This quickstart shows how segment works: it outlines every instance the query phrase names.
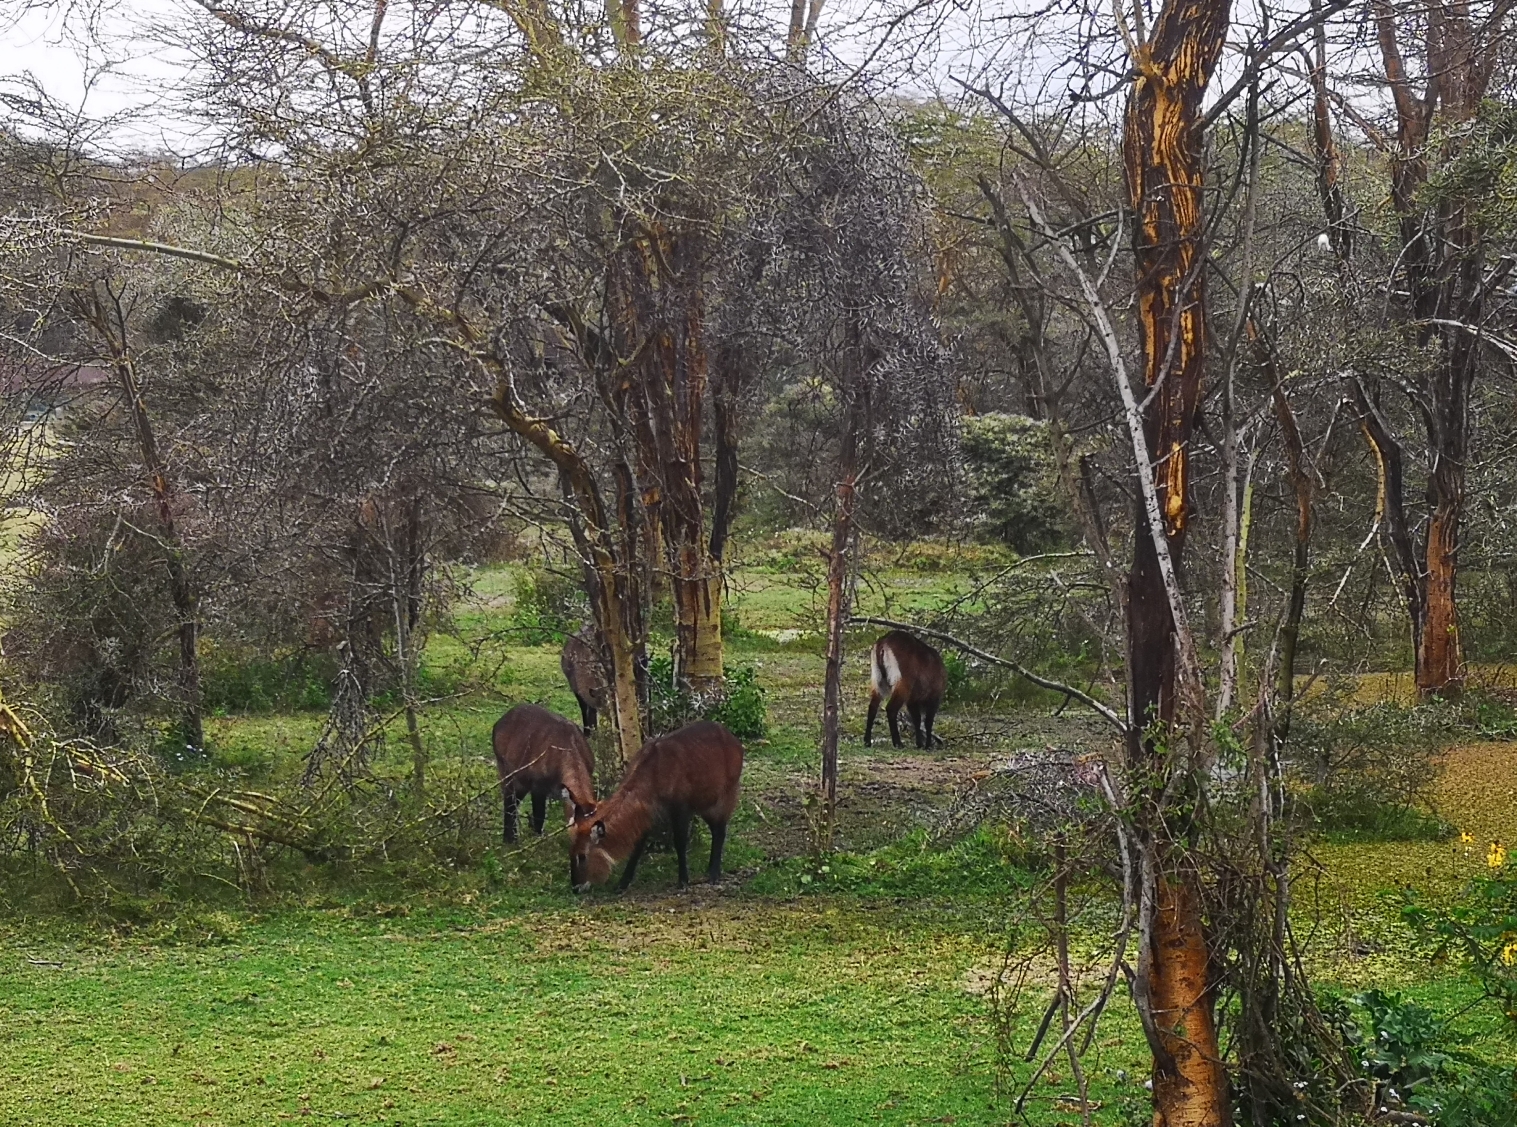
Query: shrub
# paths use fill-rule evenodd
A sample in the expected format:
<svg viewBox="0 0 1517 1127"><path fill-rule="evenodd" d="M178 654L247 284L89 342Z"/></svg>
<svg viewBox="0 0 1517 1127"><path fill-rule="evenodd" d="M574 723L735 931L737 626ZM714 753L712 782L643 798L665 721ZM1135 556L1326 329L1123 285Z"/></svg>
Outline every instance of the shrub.
<svg viewBox="0 0 1517 1127"><path fill-rule="evenodd" d="M1395 840L1441 839L1453 831L1429 807L1429 791L1438 774L1440 751L1458 739L1505 732L1512 722L1510 709L1491 698L1473 692L1456 701L1436 701L1412 706L1385 701L1365 705L1355 702L1353 681L1332 682L1320 697L1299 703L1285 751L1312 825L1322 833L1360 839Z"/></svg>
<svg viewBox="0 0 1517 1127"><path fill-rule="evenodd" d="M302 652L268 655L208 648L201 661L201 681L204 709L211 713L255 713L325 709L330 705L332 680L335 676L335 661L328 655Z"/></svg>
<svg viewBox="0 0 1517 1127"><path fill-rule="evenodd" d="M989 414L965 420L962 440L976 512L985 514L979 519L978 532L982 540L1003 542L1020 553L1033 553L1068 542L1067 505L1061 501L1055 480L1055 468L1047 424L1027 417L1004 414Z"/></svg>
<svg viewBox="0 0 1517 1127"><path fill-rule="evenodd" d="M723 724L739 739L762 738L767 730L767 708L763 687L758 684L755 670L749 666L726 669L720 690L697 697L684 686L674 684L672 660L659 656L649 663L649 725L655 734L673 731L696 719L709 719Z"/></svg>
<svg viewBox="0 0 1517 1127"><path fill-rule="evenodd" d="M950 704L962 702L972 682L972 674L968 663L963 655L956 650L944 649L942 655L945 671L945 681L944 702Z"/></svg>
<svg viewBox="0 0 1517 1127"><path fill-rule="evenodd" d="M767 709L764 690L757 682L755 669L749 665L725 672L724 696L707 714L709 718L723 724L741 739L762 738L767 730Z"/></svg>
<svg viewBox="0 0 1517 1127"><path fill-rule="evenodd" d="M1402 916L1431 948L1434 958L1455 960L1465 975L1479 985L1485 995L1496 1003L1507 1020L1517 1027L1517 866L1511 865L1506 846L1499 842L1473 843L1484 849L1488 872L1471 880L1457 900L1449 905L1426 901L1409 892L1402 906Z"/></svg>
<svg viewBox="0 0 1517 1127"><path fill-rule="evenodd" d="M1430 1117L1438 1127L1517 1127L1517 1070L1505 1068L1474 1067L1448 1079L1441 1079L1418 1088L1409 1101L1411 1108Z"/></svg>
<svg viewBox="0 0 1517 1127"><path fill-rule="evenodd" d="M1489 1065L1457 1049L1448 1024L1431 1011L1397 993L1371 989L1346 999L1331 996L1323 999L1321 1011L1338 1030L1367 1079L1375 1085L1375 1106L1382 1112L1390 1110L1403 1114L1403 1121L1416 1122L1419 1115L1439 1127L1517 1127L1517 1070ZM1401 1108L1411 1109L1411 1116L1400 1112Z"/></svg>
<svg viewBox="0 0 1517 1127"><path fill-rule="evenodd" d="M1367 1074L1402 1096L1442 1072L1449 1063L1450 1057L1438 1047L1445 1035L1444 1026L1431 1011L1395 993L1373 989L1354 995L1352 1001L1365 1012L1362 1020L1343 1022L1342 1027Z"/></svg>
<svg viewBox="0 0 1517 1127"><path fill-rule="evenodd" d="M158 545L146 535L119 533L120 526L151 528L151 519L135 513L80 506L57 513L28 532L22 542L20 581L0 592L0 609L8 628L5 644L7 663L34 687L45 686L75 732L107 742L120 739L123 710L150 702L162 686L173 685L178 641L173 631L174 615Z"/></svg>
<svg viewBox="0 0 1517 1127"><path fill-rule="evenodd" d="M1327 839L1336 843L1359 842L1447 841L1456 831L1454 826L1434 813L1417 807L1384 802L1371 793L1356 790L1340 793L1327 787L1308 793L1306 800L1316 827Z"/></svg>
<svg viewBox="0 0 1517 1127"><path fill-rule="evenodd" d="M515 581L512 626L522 633L524 642L530 646L561 643L591 617L588 602L579 583L569 576L546 569L522 569Z"/></svg>
<svg viewBox="0 0 1517 1127"><path fill-rule="evenodd" d="M136 926L204 881L254 892L268 889L283 860L330 866L402 863L455 869L474 865L499 832L500 805L491 767L473 758L437 758L429 768L427 802L409 801L403 778L372 771L312 788L292 776L262 779L250 789L244 770L205 763L173 763L140 749L101 746L57 733L40 714L23 709L29 732L0 704L0 899L10 900L13 881L32 879L41 863L55 870L79 900L107 904L121 922Z"/></svg>

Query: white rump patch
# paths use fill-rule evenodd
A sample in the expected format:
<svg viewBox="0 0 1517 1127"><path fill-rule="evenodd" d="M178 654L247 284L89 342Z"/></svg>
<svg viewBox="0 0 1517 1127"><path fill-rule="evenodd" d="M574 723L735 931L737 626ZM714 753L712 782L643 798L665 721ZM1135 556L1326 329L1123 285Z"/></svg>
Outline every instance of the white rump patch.
<svg viewBox="0 0 1517 1127"><path fill-rule="evenodd" d="M876 647L871 673L871 681L874 691L884 700L892 695L894 688L901 680L901 672L898 660L892 649L888 645Z"/></svg>

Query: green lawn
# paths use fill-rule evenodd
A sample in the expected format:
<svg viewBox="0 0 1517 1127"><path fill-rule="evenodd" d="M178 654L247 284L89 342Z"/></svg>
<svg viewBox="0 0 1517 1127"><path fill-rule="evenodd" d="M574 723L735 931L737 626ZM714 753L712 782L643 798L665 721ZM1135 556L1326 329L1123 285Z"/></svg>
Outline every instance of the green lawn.
<svg viewBox="0 0 1517 1127"><path fill-rule="evenodd" d="M569 1117L612 1123L798 1124L911 1123L1001 1124L1007 1111L996 1106L990 1030L974 970L993 965L998 950L986 936L937 929L894 908L824 900L778 905L696 895L553 908L505 917L461 909L401 918L353 918L346 911L290 911L242 926L233 939L216 946L81 948L14 937L0 992L0 1122L42 1124L252 1124L305 1115L391 1123L547 1123ZM1100 1098L1109 1106L1140 1062L1119 1046L1092 1063ZM1062 1122L1056 1099L1070 1088L1066 1076L1045 1084L1039 1122Z"/></svg>

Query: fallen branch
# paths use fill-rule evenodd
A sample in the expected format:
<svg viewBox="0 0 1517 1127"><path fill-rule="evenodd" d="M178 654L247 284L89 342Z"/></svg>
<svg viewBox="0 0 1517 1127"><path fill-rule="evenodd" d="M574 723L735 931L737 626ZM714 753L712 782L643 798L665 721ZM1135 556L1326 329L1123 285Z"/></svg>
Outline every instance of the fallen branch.
<svg viewBox="0 0 1517 1127"><path fill-rule="evenodd" d="M849 619L850 625L875 625L893 629L899 629L934 638L947 643L969 655L983 661L1009 669L1036 685L1078 701L1102 716L1124 733L1129 729L1126 721L1111 708L1085 692L1069 685L1043 677L1016 662L989 653L944 632L911 624L874 616L853 616Z"/></svg>

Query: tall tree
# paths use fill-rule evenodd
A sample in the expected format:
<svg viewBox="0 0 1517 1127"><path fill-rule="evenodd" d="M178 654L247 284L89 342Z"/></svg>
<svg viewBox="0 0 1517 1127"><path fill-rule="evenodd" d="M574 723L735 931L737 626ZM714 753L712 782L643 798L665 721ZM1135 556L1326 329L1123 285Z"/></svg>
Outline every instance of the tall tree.
<svg viewBox="0 0 1517 1127"><path fill-rule="evenodd" d="M1141 424L1148 464L1136 469L1152 476L1153 490L1143 489L1126 595L1129 714L1128 757L1136 776L1164 780L1136 802L1151 813L1140 827L1151 867L1153 904L1139 959L1147 1031L1153 1060L1154 1127L1218 1127L1229 1120L1228 1088L1218 1043L1214 991L1199 876L1186 859L1184 817L1171 802L1174 775L1186 791L1199 784L1186 776L1202 769L1186 750L1205 740L1205 715L1193 638L1184 626L1176 569L1185 547L1191 516L1191 437L1201 402L1206 350L1203 98L1227 37L1231 0L1166 0L1147 38L1140 23L1127 31L1135 75L1126 105L1122 155L1134 225L1137 319L1145 396Z"/></svg>
<svg viewBox="0 0 1517 1127"><path fill-rule="evenodd" d="M1466 0L1423 0L1413 5L1374 0L1370 7L1383 75L1393 103L1394 133L1389 136L1356 115L1385 154L1399 245L1392 299L1399 308L1409 337L1429 358L1408 389L1423 424L1422 442L1427 466L1425 527L1419 533L1408 513L1405 446L1382 403L1379 387L1357 379L1352 390L1378 467L1386 519L1411 627L1417 689L1424 696L1457 692L1465 680L1457 603L1458 556L1472 444L1472 396L1487 345L1485 324L1494 293L1514 269L1510 257L1489 270L1490 244L1482 213L1490 181L1475 125L1482 114L1510 112L1485 104L1492 80L1509 53L1511 3L1506 0L1474 5ZM1341 240L1341 204L1328 186L1323 195L1334 240ZM1409 68L1403 42L1417 36L1420 77ZM1319 162L1325 171L1332 169L1331 149L1319 140Z"/></svg>

